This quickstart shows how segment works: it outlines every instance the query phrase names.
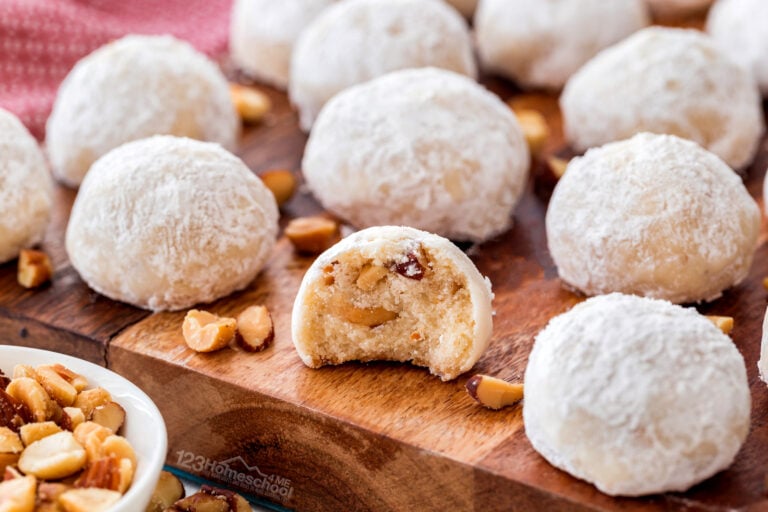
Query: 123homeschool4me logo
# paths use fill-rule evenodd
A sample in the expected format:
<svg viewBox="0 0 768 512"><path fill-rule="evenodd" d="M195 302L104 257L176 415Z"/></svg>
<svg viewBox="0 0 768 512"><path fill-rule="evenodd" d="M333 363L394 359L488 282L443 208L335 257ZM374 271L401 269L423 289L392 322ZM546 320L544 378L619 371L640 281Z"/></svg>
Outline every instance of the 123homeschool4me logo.
<svg viewBox="0 0 768 512"><path fill-rule="evenodd" d="M218 461L184 450L177 451L177 464L179 468L206 478L230 484L247 492L265 497L271 500L286 504L293 495L294 490L290 479L274 474L264 474L256 465L250 466L240 455L222 461Z"/></svg>

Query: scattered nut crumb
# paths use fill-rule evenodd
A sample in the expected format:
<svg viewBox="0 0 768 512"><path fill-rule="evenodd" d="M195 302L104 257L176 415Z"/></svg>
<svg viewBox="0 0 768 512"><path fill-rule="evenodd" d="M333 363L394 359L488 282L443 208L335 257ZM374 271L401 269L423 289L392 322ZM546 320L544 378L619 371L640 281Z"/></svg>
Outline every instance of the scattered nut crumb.
<svg viewBox="0 0 768 512"><path fill-rule="evenodd" d="M254 305L247 308L238 315L237 320L237 333L235 338L237 345L247 352L257 352L266 349L274 338L274 328L272 319L268 309L264 306L260 305Z"/></svg>
<svg viewBox="0 0 768 512"><path fill-rule="evenodd" d="M20 252L18 263L17 279L19 284L26 288L31 288L38 287L50 281L53 275L53 267L49 257L45 252L35 250L25 249Z"/></svg>
<svg viewBox="0 0 768 512"><path fill-rule="evenodd" d="M562 178L566 171L569 161L555 156L549 156L546 161L549 169L552 174L558 179Z"/></svg>
<svg viewBox="0 0 768 512"><path fill-rule="evenodd" d="M265 171L259 175L265 185L274 195L278 206L281 206L290 200L295 192L297 183L294 175L290 170L284 169L275 169Z"/></svg>
<svg viewBox="0 0 768 512"><path fill-rule="evenodd" d="M470 378L465 385L468 394L481 405L488 408L496 410L500 409L506 406L512 405L522 400L524 392L523 384L517 383L512 383L490 376L477 374Z"/></svg>
<svg viewBox="0 0 768 512"><path fill-rule="evenodd" d="M320 254L340 240L339 224L335 221L324 217L300 217L290 221L285 230L286 237L290 240L297 252L305 254Z"/></svg>
<svg viewBox="0 0 768 512"><path fill-rule="evenodd" d="M230 93L233 104L238 114L245 122L254 123L261 121L271 108L271 102L268 96L262 92L254 88L232 83L230 86Z"/></svg>
<svg viewBox="0 0 768 512"><path fill-rule="evenodd" d="M206 311L192 309L186 315L183 322L182 331L185 342L192 349L199 352L211 352L225 347L234 340L236 331L236 319L227 317L220 317Z"/></svg>
<svg viewBox="0 0 768 512"><path fill-rule="evenodd" d="M733 317L723 316L707 315L706 318L716 325L723 333L727 335L731 333L733 329L734 325L734 321Z"/></svg>

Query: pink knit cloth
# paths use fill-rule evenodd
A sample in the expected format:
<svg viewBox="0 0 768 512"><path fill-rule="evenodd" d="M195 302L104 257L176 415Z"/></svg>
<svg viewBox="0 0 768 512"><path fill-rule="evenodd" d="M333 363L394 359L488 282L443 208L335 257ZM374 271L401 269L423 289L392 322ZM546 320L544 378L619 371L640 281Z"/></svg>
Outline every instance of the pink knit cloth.
<svg viewBox="0 0 768 512"><path fill-rule="evenodd" d="M59 84L78 60L103 44L130 33L155 34L170 34L188 41L202 52L214 57L225 51L227 45L231 0L0 0L0 106L16 114L35 136L42 139L46 122Z"/></svg>

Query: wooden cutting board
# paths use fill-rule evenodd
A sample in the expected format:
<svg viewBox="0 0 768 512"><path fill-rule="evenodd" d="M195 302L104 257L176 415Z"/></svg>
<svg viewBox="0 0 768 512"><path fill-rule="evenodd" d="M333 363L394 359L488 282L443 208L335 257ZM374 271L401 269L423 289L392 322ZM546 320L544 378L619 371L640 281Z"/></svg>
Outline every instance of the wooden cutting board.
<svg viewBox="0 0 768 512"><path fill-rule="evenodd" d="M274 347L252 355L228 349L212 354L197 354L185 347L180 329L184 313L151 314L109 300L88 290L68 263L63 248L64 231L74 192L59 188L56 199L56 213L43 248L53 256L57 272L52 286L29 292L16 285L14 263L0 266L0 334L7 343L55 349L105 364L134 381L153 398L165 416L169 433L169 464L186 472L233 485L249 494L298 510L626 510L630 511L768 509L765 480L768 473L768 389L757 376L761 321L768 294L761 284L768 271L768 249L765 228L750 278L714 303L700 307L701 312L734 316L736 324L732 337L746 359L753 402L752 430L733 467L688 491L638 499L614 499L550 466L533 451L524 434L520 405L496 412L477 407L463 389L469 374L445 384L425 370L392 363L354 364L312 370L303 366L293 348L290 335L291 306L303 274L312 260L296 256L285 238L279 240L266 269L247 289L208 306L219 314L235 314L252 303L267 304L277 325ZM493 281L496 312L492 344L474 370L512 380L521 380L534 336L552 318L583 299L563 289L545 245L544 215L555 179L540 165L536 165L525 196L514 214L514 228L498 238L467 250L481 271ZM281 166L298 171L305 140L282 92L269 91L275 107L264 124L247 129L239 153L255 172ZM486 81L504 100L514 95L516 104L537 109L545 115L553 132L546 153L566 154L555 97L538 94L521 95L505 82ZM302 192L284 207L282 224L289 218L322 211L313 199ZM765 146L745 177L751 193L759 200L768 156Z"/></svg>

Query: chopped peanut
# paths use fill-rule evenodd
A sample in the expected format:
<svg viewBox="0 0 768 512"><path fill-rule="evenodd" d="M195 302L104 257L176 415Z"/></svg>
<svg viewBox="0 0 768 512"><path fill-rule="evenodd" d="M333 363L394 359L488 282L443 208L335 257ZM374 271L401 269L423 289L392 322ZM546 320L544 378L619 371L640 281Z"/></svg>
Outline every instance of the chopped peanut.
<svg viewBox="0 0 768 512"><path fill-rule="evenodd" d="M296 189L296 179L294 175L290 170L284 169L274 169L263 172L259 175L265 185L273 194L278 205L281 206L291 199Z"/></svg>
<svg viewBox="0 0 768 512"><path fill-rule="evenodd" d="M25 249L20 252L18 263L17 281L20 285L26 288L32 288L37 287L51 280L53 273L53 266L47 254L41 251Z"/></svg>
<svg viewBox="0 0 768 512"><path fill-rule="evenodd" d="M478 374L470 378L465 385L466 389L470 396L483 406L492 409L500 409L506 406L514 404L522 400L524 391L523 384L517 383L512 383L490 376Z"/></svg>
<svg viewBox="0 0 768 512"><path fill-rule="evenodd" d="M232 83L230 86L230 93L233 104L238 114L245 122L254 123L261 121L271 108L271 102L268 96L262 92L254 88Z"/></svg>
<svg viewBox="0 0 768 512"><path fill-rule="evenodd" d="M338 222L322 217L301 217L292 220L287 226L285 230L285 234L299 253L310 254L317 254L321 253L333 245L341 239Z"/></svg>
<svg viewBox="0 0 768 512"><path fill-rule="evenodd" d="M67 431L62 431L39 440L26 447L18 461L18 467L24 474L43 479L60 479L71 475L82 469L86 462L86 451L76 440L73 434Z"/></svg>
<svg viewBox="0 0 768 512"><path fill-rule="evenodd" d="M524 135L532 156L540 155L543 151L548 140L550 131L545 118L541 113L534 109L513 109Z"/></svg>
<svg viewBox="0 0 768 512"><path fill-rule="evenodd" d="M263 350L271 343L274 338L274 328L271 316L268 310L265 306L255 305L247 308L237 316L237 328L236 343L244 350L251 352L255 352Z"/></svg>
<svg viewBox="0 0 768 512"><path fill-rule="evenodd" d="M222 317L203 311L194 309L189 311L185 317L182 328L183 336L186 344L192 349L199 352L210 352L226 347L230 342L234 340L236 332L236 321L234 318Z"/></svg>
<svg viewBox="0 0 768 512"><path fill-rule="evenodd" d="M716 325L723 333L727 335L731 333L733 329L734 325L734 321L733 317L723 316L707 315L706 318Z"/></svg>
<svg viewBox="0 0 768 512"><path fill-rule="evenodd" d="M562 178L566 171L569 161L558 157L552 156L547 157L547 165L551 173L558 179Z"/></svg>
<svg viewBox="0 0 768 512"><path fill-rule="evenodd" d="M389 273L388 269L379 265L367 264L362 269L356 281L357 287L365 291L371 291L375 286L379 282Z"/></svg>

